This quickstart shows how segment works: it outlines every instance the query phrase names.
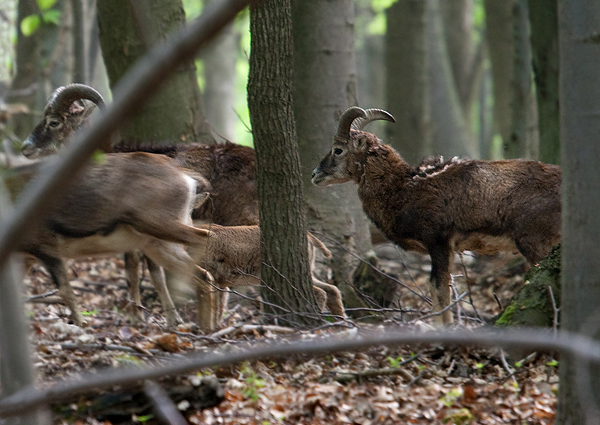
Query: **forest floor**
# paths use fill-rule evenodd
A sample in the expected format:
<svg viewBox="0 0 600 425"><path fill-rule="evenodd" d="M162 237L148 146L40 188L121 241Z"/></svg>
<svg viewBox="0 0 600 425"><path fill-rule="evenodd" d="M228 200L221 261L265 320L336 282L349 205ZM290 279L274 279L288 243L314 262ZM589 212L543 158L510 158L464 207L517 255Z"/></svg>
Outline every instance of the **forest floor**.
<svg viewBox="0 0 600 425"><path fill-rule="evenodd" d="M355 352L341 352L318 357L302 355L260 360L224 367L216 367L190 374L166 378L158 382L191 424L426 424L550 424L554 422L558 381L556 360L548 355L527 352L511 353L490 349L446 347L438 345L413 347L375 347ZM56 296L30 299L27 305L33 337L35 364L39 379L45 387L89 371L100 374L104 369L140 365L165 365L181 359L186 353L211 351L245 342L284 342L301 334L306 338L327 338L331 335L352 332L348 327L331 327L288 334L241 326L259 321L254 304L239 297L231 297L229 313L219 333L203 336L190 325L180 327L176 333L165 328L158 302L148 282L143 285L143 305L147 307L145 324L134 324L124 310L127 298L122 259L71 262L72 283L85 311L86 324L82 329L67 324L63 305L57 302ZM524 261L514 256L488 257L481 259L465 256L455 266L454 290L458 294L468 292L459 305L457 327L472 328L483 326L483 319L497 314L519 287L523 279ZM158 423L150 403L140 389L115 390L81 394L72 400L51 407L53 424ZM387 244L377 248L381 269L420 294L426 294L430 264L425 256L407 254ZM426 330L428 319L417 320L427 309L422 297L399 286L399 311L386 313L381 323ZM45 294L53 289L47 273L36 264L26 277L27 297ZM181 308L183 318L193 323L195 311L191 301ZM355 322L362 329L375 329L383 325Z"/></svg>

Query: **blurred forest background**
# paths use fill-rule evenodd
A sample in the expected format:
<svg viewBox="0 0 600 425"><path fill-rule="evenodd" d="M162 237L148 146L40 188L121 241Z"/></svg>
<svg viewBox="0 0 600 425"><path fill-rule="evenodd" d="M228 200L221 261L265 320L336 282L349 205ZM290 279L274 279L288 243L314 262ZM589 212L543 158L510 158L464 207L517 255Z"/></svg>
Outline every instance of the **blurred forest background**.
<svg viewBox="0 0 600 425"><path fill-rule="evenodd" d="M363 107L379 107L390 111L399 122L378 133L396 147L407 160L413 164L427 154L463 155L475 158L538 157L547 162L558 162L557 126L544 126L551 139L540 144L539 116L531 59L544 60L545 93L537 94L557 98L557 57L556 8L545 2L476 0L430 1L356 0L354 4L354 25L355 69L348 70L356 84L356 103ZM110 100L109 81L101 52L95 1L47 0L1 0L0 5L0 95L1 109L23 113L11 130L20 139L31 129L48 97L56 87L74 81L91 84ZM249 16L247 12L223 33L219 39L196 60L196 71L206 118L217 140L224 138L240 144L252 145L246 94L250 45ZM183 0L186 19L195 19L210 0ZM127 15L131 2L101 2L121 15ZM533 52L530 41L531 26L550 27L553 21L554 31L537 31ZM528 8L541 3L540 10L530 14L538 20L530 23ZM557 102L545 102L545 108L557 114Z"/></svg>

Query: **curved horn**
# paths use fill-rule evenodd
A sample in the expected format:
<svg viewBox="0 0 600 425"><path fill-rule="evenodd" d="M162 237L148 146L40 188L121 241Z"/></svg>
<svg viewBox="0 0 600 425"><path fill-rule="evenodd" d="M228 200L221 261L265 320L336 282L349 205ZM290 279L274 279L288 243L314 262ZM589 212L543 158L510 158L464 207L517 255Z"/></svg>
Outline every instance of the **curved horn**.
<svg viewBox="0 0 600 425"><path fill-rule="evenodd" d="M352 124L351 128L355 130L362 130L365 126L373 121L378 120L384 120L392 122L396 122L394 118L391 114L384 110L380 109L368 109L364 111L366 116L357 118Z"/></svg>
<svg viewBox="0 0 600 425"><path fill-rule="evenodd" d="M101 95L96 90L89 86L75 83L60 87L55 90L47 106L59 111L67 111L74 101L80 99L86 99L92 101L99 107L104 107L104 101Z"/></svg>
<svg viewBox="0 0 600 425"><path fill-rule="evenodd" d="M365 110L357 106L352 106L344 111L341 116L339 122L337 132L335 136L342 139L349 139L350 129L355 119L360 118L365 119L367 116Z"/></svg>

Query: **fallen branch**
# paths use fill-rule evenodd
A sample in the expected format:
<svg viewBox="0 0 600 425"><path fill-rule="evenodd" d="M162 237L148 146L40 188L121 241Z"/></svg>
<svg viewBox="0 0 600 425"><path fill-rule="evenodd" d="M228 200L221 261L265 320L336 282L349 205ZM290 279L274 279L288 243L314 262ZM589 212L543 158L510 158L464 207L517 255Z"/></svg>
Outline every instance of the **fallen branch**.
<svg viewBox="0 0 600 425"><path fill-rule="evenodd" d="M84 374L80 379L59 383L47 389L28 388L0 400L0 417L12 416L28 412L40 406L66 399L75 395L117 385L124 387L136 385L141 381L157 379L164 376L184 374L210 367L230 365L245 361L251 361L267 358L283 358L298 354L314 356L328 354L333 352L361 350L369 347L385 345L390 346L424 344L444 344L449 345L499 347L507 349L529 349L545 352L559 351L564 355L571 355L578 361L585 361L595 364L600 363L600 342L586 336L559 331L555 337L537 329L531 330L522 329L514 330L432 332L418 333L404 330L384 329L378 332L340 331L341 336L327 335L319 339L306 340L298 339L283 344L261 343L246 343L220 351L216 350L209 353L189 357L162 367L147 367L131 369L123 368L104 372L100 375Z"/></svg>
<svg viewBox="0 0 600 425"><path fill-rule="evenodd" d="M415 379L412 374L405 369L401 367L419 358L419 355L415 355L401 362L395 367L376 369L371 369L359 372L339 372L335 380L340 383L346 383L364 378L395 375L400 375L407 381L411 382Z"/></svg>
<svg viewBox="0 0 600 425"><path fill-rule="evenodd" d="M49 297L58 293L58 289L55 289L42 294L34 295L29 297L24 301L27 302L32 302L33 300L37 300L37 299Z"/></svg>
<svg viewBox="0 0 600 425"><path fill-rule="evenodd" d="M220 338L227 336L234 336L242 334L252 334L257 332L261 334L268 332L279 334L286 335L292 334L298 332L294 328L270 325L259 325L244 324L240 325L236 325L225 328L221 330L210 335L210 337L215 339Z"/></svg>
<svg viewBox="0 0 600 425"><path fill-rule="evenodd" d="M144 394L153 402L154 408L158 417L161 418L164 423L171 425L188 425L188 421L184 418L166 392L157 384L151 381L146 381L144 385Z"/></svg>

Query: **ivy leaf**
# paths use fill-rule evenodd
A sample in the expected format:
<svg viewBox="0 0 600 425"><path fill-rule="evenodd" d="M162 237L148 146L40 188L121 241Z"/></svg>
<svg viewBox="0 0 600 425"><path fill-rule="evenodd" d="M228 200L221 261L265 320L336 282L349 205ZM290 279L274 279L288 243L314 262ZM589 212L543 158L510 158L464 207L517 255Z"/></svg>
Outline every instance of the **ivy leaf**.
<svg viewBox="0 0 600 425"><path fill-rule="evenodd" d="M37 3L41 11L46 11L53 7L57 1L58 0L37 0Z"/></svg>
<svg viewBox="0 0 600 425"><path fill-rule="evenodd" d="M61 13L59 10L54 9L46 11L42 14L42 18L45 23L53 24L58 25L60 21Z"/></svg>
<svg viewBox="0 0 600 425"><path fill-rule="evenodd" d="M41 24L41 20L39 15L34 15L27 16L21 21L20 28L24 36L30 36L35 33Z"/></svg>

